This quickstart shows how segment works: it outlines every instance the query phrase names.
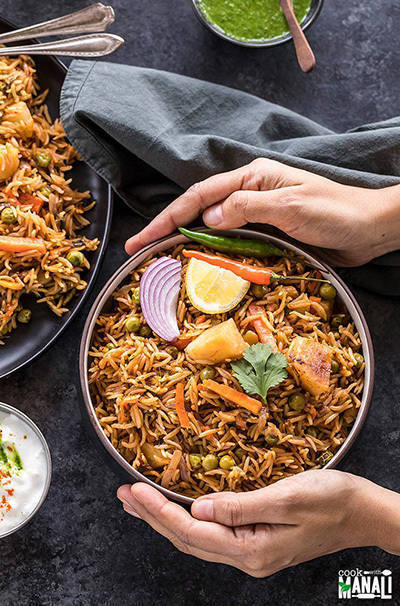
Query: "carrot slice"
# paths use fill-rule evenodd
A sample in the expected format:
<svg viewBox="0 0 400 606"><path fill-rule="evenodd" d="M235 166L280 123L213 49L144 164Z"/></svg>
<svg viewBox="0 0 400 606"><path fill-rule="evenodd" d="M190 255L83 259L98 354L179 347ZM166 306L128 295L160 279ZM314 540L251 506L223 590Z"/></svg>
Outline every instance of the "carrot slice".
<svg viewBox="0 0 400 606"><path fill-rule="evenodd" d="M120 406L118 414L118 422L122 424L124 423L128 423L130 419L130 403L125 401L120 404Z"/></svg>
<svg viewBox="0 0 400 606"><path fill-rule="evenodd" d="M180 351L184 350L194 339L196 337L188 337L184 338L179 338L172 342L173 345Z"/></svg>
<svg viewBox="0 0 400 606"><path fill-rule="evenodd" d="M8 202L14 206L23 205L30 205L32 210L37 213L41 210L44 202L40 197L29 194L24 192L20 194L18 199L12 192L7 192Z"/></svg>
<svg viewBox="0 0 400 606"><path fill-rule="evenodd" d="M182 427L189 427L190 423L189 424L189 419L185 408L184 395L184 383L178 383L176 387L176 409L179 419L180 423Z"/></svg>
<svg viewBox="0 0 400 606"><path fill-rule="evenodd" d="M42 207L44 202L43 201L40 197L32 195L28 193L21 193L19 196L19 202L22 204L26 205L30 205L33 211L37 213L40 211Z"/></svg>
<svg viewBox="0 0 400 606"><path fill-rule="evenodd" d="M14 205L17 205L19 202L18 198L15 196L13 192L9 191L8 191L6 192L5 192L8 199L8 202Z"/></svg>
<svg viewBox="0 0 400 606"><path fill-rule="evenodd" d="M9 236L0 236L0 251L9 252L36 252L45 253L46 249L44 241L40 239L23 237Z"/></svg>
<svg viewBox="0 0 400 606"><path fill-rule="evenodd" d="M210 379L209 379L204 382L203 386L199 386L200 389L205 388L217 394L222 398L230 401L246 409L255 414L259 414L261 410L262 406L261 402L233 388Z"/></svg>
<svg viewBox="0 0 400 606"><path fill-rule="evenodd" d="M321 301L321 297L311 295L310 297L309 295L309 299L314 302L320 303Z"/></svg>
<svg viewBox="0 0 400 606"><path fill-rule="evenodd" d="M249 306L249 311L251 316L256 316L252 322L253 325L257 333L261 343L269 345L274 353L278 353L278 348L274 337L267 323L266 318L264 311L261 306L251 303Z"/></svg>
<svg viewBox="0 0 400 606"><path fill-rule="evenodd" d="M272 275L271 269L255 266L237 261L231 259L210 254L195 250L183 250L182 253L186 258L194 258L206 262L210 264L230 271L243 279L256 284L270 284Z"/></svg>

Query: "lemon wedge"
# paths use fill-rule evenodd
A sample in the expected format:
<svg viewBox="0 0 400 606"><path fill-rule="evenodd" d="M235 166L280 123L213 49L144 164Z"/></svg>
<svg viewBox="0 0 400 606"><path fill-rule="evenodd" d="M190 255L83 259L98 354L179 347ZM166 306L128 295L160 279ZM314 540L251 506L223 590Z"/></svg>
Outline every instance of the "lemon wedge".
<svg viewBox="0 0 400 606"><path fill-rule="evenodd" d="M250 286L250 282L243 279L228 270L210 265L209 263L192 258L189 263L186 274L186 291L189 299L193 306L204 313L211 314L223 313L231 310L241 301L246 294Z"/></svg>

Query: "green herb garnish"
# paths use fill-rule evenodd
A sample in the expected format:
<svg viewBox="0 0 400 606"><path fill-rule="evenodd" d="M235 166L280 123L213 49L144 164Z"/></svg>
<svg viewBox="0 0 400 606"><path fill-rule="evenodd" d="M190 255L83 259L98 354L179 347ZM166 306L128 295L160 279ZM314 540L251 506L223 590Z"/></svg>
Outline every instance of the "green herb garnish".
<svg viewBox="0 0 400 606"><path fill-rule="evenodd" d="M286 368L288 364L284 355L280 353L274 353L269 345L259 343L246 348L242 359L231 363L234 375L238 380L245 391L249 394L258 394L266 403L266 397L268 390L282 382L287 376Z"/></svg>
<svg viewBox="0 0 400 606"><path fill-rule="evenodd" d="M1 437L1 429L0 431L0 469L4 469L9 471L14 470L21 471L23 467L22 461L14 443L4 442Z"/></svg>
<svg viewBox="0 0 400 606"><path fill-rule="evenodd" d="M8 463L8 459L4 444L3 443L0 437L0 462L6 464Z"/></svg>

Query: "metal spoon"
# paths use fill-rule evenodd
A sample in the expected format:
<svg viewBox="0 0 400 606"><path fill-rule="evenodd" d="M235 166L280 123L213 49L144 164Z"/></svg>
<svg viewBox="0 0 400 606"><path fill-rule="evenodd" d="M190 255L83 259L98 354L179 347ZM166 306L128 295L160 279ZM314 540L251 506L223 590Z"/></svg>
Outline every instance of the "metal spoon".
<svg viewBox="0 0 400 606"><path fill-rule="evenodd" d="M293 8L292 0L280 0L280 6L286 18L293 40L299 65L303 72L309 72L313 70L316 64L315 56L295 15Z"/></svg>
<svg viewBox="0 0 400 606"><path fill-rule="evenodd" d="M35 55L56 55L82 57L91 57L104 56L110 54L120 47L124 42L123 38L117 35L104 33L100 33L50 42L21 46L0 48L0 56L5 55L18 55L22 54Z"/></svg>
<svg viewBox="0 0 400 606"><path fill-rule="evenodd" d="M98 2L86 8L58 18L27 27L0 34L0 44L22 40L35 37L82 33L89 32L100 32L106 30L109 25L114 22L115 16L113 8Z"/></svg>

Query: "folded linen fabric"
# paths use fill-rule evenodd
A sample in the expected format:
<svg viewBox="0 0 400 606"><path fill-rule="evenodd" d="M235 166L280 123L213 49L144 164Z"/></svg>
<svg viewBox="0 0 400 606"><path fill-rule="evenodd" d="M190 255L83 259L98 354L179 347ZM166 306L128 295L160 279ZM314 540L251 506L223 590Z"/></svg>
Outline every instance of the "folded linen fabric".
<svg viewBox="0 0 400 606"><path fill-rule="evenodd" d="M71 141L86 162L105 179L133 210L150 219L169 202L191 184L215 173L236 168L260 156L271 158L324 176L346 184L377 188L400 183L400 117L359 127L344 133L336 133L287 109L240 91L168 72L113 63L76 60L72 62L63 87L60 108L63 125ZM346 277L356 284L382 294L400 295L400 252L393 252L360 268L344 270Z"/></svg>

